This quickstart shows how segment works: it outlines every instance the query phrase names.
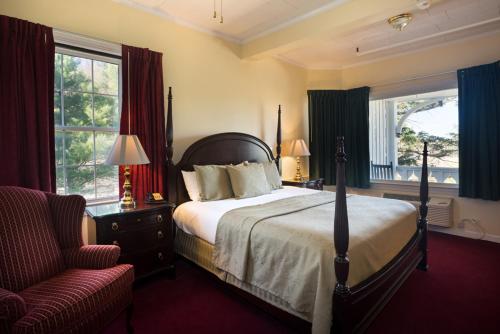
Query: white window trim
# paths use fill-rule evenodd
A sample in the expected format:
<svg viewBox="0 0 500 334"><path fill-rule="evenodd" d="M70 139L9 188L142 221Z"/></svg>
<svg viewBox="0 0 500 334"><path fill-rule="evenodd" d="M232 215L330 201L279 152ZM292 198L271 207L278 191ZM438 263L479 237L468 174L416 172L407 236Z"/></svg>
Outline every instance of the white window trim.
<svg viewBox="0 0 500 334"><path fill-rule="evenodd" d="M80 51L67 48L60 46L56 46L55 52L78 57L89 58L94 60L112 63L118 65L118 77L119 82L118 89L118 101L119 113L121 116L122 106L122 61L123 60L93 53L91 51L104 52L114 55L121 56L121 45L97 40L83 36L65 32L54 30L54 38L57 43L60 43L81 48L89 49L89 52ZM78 130L88 131L115 132L115 129L109 128L102 128L93 126L81 128L82 127L71 127L55 126L55 130L80 131ZM119 196L113 196L109 197L94 199L86 199L87 206L119 202ZM95 146L94 148L94 158L95 156ZM95 182L95 174L94 176L94 184Z"/></svg>
<svg viewBox="0 0 500 334"><path fill-rule="evenodd" d="M122 57L122 48L120 44L101 40L56 29L53 30L54 42L59 43L86 49L118 56Z"/></svg>
<svg viewBox="0 0 500 334"><path fill-rule="evenodd" d="M405 193L418 193L420 188L420 182L404 181L378 180L370 180L370 190L375 190L383 192L391 191ZM429 191L434 195L438 194L447 196L456 197L458 196L458 191L459 185L457 184L433 183L429 183Z"/></svg>

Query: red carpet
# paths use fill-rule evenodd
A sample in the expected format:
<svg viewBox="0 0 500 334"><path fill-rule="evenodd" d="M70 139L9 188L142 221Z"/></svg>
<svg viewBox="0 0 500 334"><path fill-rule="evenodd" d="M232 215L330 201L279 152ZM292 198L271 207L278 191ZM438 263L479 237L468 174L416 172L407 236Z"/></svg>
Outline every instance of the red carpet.
<svg viewBox="0 0 500 334"><path fill-rule="evenodd" d="M500 244L473 240L431 232L429 244L429 260L430 268L428 272L415 271L404 284L368 330L369 334L382 333L439 333L452 334L461 333L500 333ZM146 333L291 333L294 329L277 320L223 288L212 275L180 259L177 263L177 279L172 280L159 276L139 286L135 292L135 310L133 322L137 334ZM123 316L113 322L104 333L125 333Z"/></svg>

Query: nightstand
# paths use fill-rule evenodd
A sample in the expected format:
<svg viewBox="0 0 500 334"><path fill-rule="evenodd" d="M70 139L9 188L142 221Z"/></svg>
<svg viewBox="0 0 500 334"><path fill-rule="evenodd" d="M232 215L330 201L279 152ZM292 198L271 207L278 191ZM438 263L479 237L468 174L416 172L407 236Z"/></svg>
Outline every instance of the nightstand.
<svg viewBox="0 0 500 334"><path fill-rule="evenodd" d="M120 263L134 264L136 280L162 271L168 270L172 276L175 275L174 258L174 226L172 216L174 205L169 203L148 205L143 203L137 203L137 208L125 210L120 209L119 204L115 203L87 207L86 211L89 216L94 219L96 227L96 244L113 244L121 247Z"/></svg>
<svg viewBox="0 0 500 334"><path fill-rule="evenodd" d="M304 178L300 181L292 180L283 180L282 183L283 185L299 187L313 189L319 190L323 190L324 179L322 178L314 179Z"/></svg>

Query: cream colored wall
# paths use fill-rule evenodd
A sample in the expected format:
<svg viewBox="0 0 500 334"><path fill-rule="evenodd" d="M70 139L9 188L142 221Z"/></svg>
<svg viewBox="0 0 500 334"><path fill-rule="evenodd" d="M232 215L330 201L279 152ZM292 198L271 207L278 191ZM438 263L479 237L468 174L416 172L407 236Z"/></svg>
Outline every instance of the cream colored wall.
<svg viewBox="0 0 500 334"><path fill-rule="evenodd" d="M363 86L375 86L393 83L416 77L420 77L452 71L462 68L496 61L500 59L500 32L472 39L467 40L392 58L360 66L343 69L340 75L341 87L345 89ZM484 230L485 238L493 241L500 242L500 202L459 198L457 190L449 190L430 189L431 195L454 197L454 227L446 230L446 232L475 238L480 236L478 228L471 224L466 222L464 227L458 227L460 222L471 218L479 221L480 227ZM339 75L338 71L326 71L322 74L316 72L312 75L327 85L321 85L319 89L334 89L338 88ZM377 185L368 190L352 190L364 194L379 196L387 189L398 190ZM412 188L412 192L417 193L419 188ZM399 189L404 192L409 189ZM307 76L311 77L310 70Z"/></svg>
<svg viewBox="0 0 500 334"><path fill-rule="evenodd" d="M282 103L283 113L283 138L288 139L305 136L306 127L304 123L306 70L272 58L255 61L241 60L239 56L240 47L211 36L181 26L156 16L118 4L110 0L1 0L0 13L6 15L24 19L43 24L59 29L108 41L140 47L146 47L163 53L163 62L165 89L172 85L174 97L174 160L178 160L186 148L197 139L215 133L227 131L246 132L257 136L274 147L276 138L277 106ZM294 162L285 162L282 170L285 177L294 175Z"/></svg>
<svg viewBox="0 0 500 334"><path fill-rule="evenodd" d="M369 64L348 68L342 70L342 87L346 89L363 86L376 86L388 83L392 83L411 78L437 74L450 71L455 71L458 69L496 61L500 59L500 32L497 33L469 39L454 43L446 44L440 47L432 48L392 58Z"/></svg>

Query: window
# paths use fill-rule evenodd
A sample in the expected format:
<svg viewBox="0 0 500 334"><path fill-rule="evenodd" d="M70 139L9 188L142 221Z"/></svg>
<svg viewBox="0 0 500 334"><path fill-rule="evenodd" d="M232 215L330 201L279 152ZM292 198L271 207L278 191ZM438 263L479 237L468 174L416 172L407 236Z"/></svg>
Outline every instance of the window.
<svg viewBox="0 0 500 334"><path fill-rule="evenodd" d="M429 145L429 156L428 160L429 172L429 182L457 184L458 180L458 92L456 88L429 93L406 96L370 101L370 136L371 180L386 180L419 181L421 174L423 142L427 141Z"/></svg>
<svg viewBox="0 0 500 334"><path fill-rule="evenodd" d="M55 86L54 109L56 160L57 194L79 194L83 196L89 201L112 199L118 198L118 166L109 166L104 164L108 153L119 132L121 82L120 81L120 60L61 48L57 48L55 58Z"/></svg>

